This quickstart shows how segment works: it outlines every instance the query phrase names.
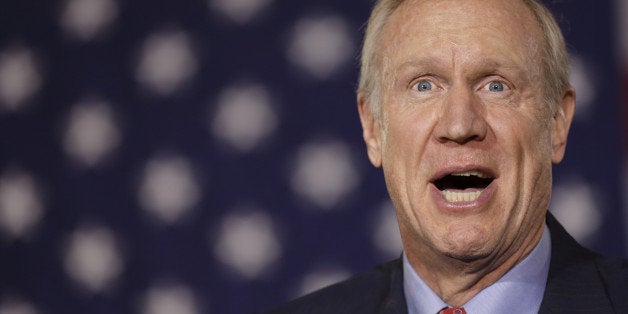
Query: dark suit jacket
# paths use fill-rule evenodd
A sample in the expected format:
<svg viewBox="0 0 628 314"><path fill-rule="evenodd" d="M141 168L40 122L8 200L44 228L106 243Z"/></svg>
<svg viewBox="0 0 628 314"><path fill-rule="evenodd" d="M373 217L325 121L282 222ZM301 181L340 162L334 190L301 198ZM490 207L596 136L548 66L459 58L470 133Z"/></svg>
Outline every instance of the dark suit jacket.
<svg viewBox="0 0 628 314"><path fill-rule="evenodd" d="M571 237L552 215L548 213L547 222L551 233L552 251L550 266L546 288L539 313L628 313L628 262L620 259L601 256L582 247ZM267 313L272 314L292 313L297 314L358 313L362 314L373 313L407 313L407 307L403 289L402 260L398 259L381 265L374 269L285 304Z"/></svg>

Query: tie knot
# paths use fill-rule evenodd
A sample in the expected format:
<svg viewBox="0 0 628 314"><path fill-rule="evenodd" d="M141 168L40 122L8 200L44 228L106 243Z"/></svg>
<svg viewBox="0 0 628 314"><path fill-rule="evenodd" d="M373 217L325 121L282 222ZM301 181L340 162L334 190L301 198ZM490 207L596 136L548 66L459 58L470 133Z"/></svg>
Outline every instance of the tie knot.
<svg viewBox="0 0 628 314"><path fill-rule="evenodd" d="M466 311L463 309L465 308L447 308L440 311L439 314L466 314Z"/></svg>

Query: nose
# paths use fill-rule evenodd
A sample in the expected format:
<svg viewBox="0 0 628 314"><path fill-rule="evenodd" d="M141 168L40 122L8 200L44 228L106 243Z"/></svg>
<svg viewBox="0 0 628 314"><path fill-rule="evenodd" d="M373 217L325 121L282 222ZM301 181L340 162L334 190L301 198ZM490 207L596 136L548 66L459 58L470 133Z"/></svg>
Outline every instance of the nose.
<svg viewBox="0 0 628 314"><path fill-rule="evenodd" d="M470 88L460 88L456 87L449 90L443 102L438 120L434 130L434 137L441 143L453 142L462 145L474 141L482 141L486 136L488 127L483 113L484 109L483 105Z"/></svg>

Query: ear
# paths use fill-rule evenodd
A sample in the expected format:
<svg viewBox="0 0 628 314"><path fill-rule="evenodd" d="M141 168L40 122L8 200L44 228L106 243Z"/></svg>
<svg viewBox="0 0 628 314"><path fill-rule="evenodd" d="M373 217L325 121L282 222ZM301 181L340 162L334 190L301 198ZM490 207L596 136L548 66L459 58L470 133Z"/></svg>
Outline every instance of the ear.
<svg viewBox="0 0 628 314"><path fill-rule="evenodd" d="M367 147L368 156L371 162L375 167L379 167L382 165L381 142L381 130L380 123L372 111L372 107L368 99L361 93L359 92L357 100L360 119L363 130L363 137Z"/></svg>
<svg viewBox="0 0 628 314"><path fill-rule="evenodd" d="M556 109L552 118L552 162L555 164L559 163L563 158L565 152L568 133L574 115L575 107L575 90L571 88L565 91Z"/></svg>

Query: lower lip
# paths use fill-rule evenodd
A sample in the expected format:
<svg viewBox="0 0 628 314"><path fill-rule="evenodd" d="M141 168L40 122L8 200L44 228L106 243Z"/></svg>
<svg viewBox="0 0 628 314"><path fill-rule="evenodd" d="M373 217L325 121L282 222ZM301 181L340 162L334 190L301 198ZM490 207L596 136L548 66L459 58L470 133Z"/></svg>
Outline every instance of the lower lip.
<svg viewBox="0 0 628 314"><path fill-rule="evenodd" d="M434 184L430 184L431 193L437 204L440 209L446 212L453 213L457 213L466 212L472 210L485 208L488 204L497 187L496 180L493 180L481 193L476 200L468 202L457 202L453 203L447 201L442 193Z"/></svg>

